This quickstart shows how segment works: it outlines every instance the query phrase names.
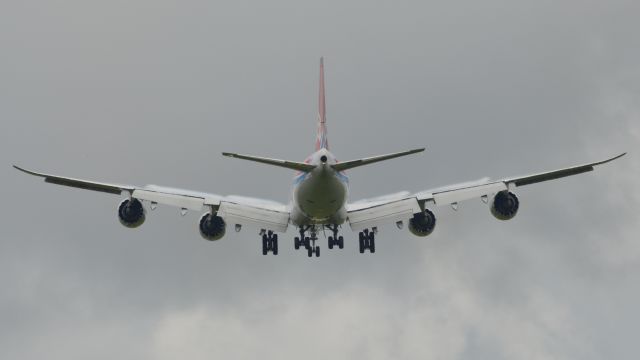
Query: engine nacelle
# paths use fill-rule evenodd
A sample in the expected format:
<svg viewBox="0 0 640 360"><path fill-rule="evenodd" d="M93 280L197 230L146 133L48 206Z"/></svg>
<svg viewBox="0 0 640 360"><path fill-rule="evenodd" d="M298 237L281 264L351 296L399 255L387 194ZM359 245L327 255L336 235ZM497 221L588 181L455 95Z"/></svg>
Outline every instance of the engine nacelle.
<svg viewBox="0 0 640 360"><path fill-rule="evenodd" d="M436 218L433 212L428 209L425 209L424 212L414 214L412 219L409 220L409 225L408 227L411 233L417 236L424 237L432 233L435 228L436 222Z"/></svg>
<svg viewBox="0 0 640 360"><path fill-rule="evenodd" d="M131 199L126 199L121 202L118 208L118 217L121 224L129 228L134 228L138 227L144 223L146 217L145 214L146 213L141 201L132 197Z"/></svg>
<svg viewBox="0 0 640 360"><path fill-rule="evenodd" d="M519 208L519 200L514 193L505 191L501 191L495 195L491 204L491 212L493 216L500 220L509 220L513 218L516 214Z"/></svg>
<svg viewBox="0 0 640 360"><path fill-rule="evenodd" d="M199 230L202 237L207 240L212 241L218 240L222 238L225 234L226 230L226 224L224 220L220 217L214 214L207 213L202 216L199 222Z"/></svg>

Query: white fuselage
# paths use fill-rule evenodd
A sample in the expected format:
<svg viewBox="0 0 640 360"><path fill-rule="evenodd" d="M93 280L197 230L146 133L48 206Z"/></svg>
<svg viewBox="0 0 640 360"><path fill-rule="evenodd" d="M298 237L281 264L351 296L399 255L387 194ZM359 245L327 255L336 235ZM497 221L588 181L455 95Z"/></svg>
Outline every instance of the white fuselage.
<svg viewBox="0 0 640 360"><path fill-rule="evenodd" d="M345 222L347 213L345 207L348 197L349 186L348 179L342 172L335 171L331 166L337 163L335 157L326 149L321 149L307 158L305 162L317 166L312 172L297 174L294 180L292 199L291 222L297 226L320 224L340 225Z"/></svg>

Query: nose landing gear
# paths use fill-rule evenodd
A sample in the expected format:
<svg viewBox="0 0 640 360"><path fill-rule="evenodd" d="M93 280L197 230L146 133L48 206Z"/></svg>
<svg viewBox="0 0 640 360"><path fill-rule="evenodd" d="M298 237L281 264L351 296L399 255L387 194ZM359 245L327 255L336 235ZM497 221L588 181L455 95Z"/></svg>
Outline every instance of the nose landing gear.
<svg viewBox="0 0 640 360"><path fill-rule="evenodd" d="M312 245L312 246L307 247L307 251L308 257L312 257L314 253L316 257L319 257L320 255L320 248L321 247ZM315 244L315 241L314 242Z"/></svg>
<svg viewBox="0 0 640 360"><path fill-rule="evenodd" d="M300 237L294 237L294 247L297 251L303 245L307 251L308 257L312 257L315 253L316 258L320 256L320 247L316 246L317 234L315 226L310 226L306 227L300 227L299 231L300 233ZM308 230L310 236L305 236L305 234Z"/></svg>

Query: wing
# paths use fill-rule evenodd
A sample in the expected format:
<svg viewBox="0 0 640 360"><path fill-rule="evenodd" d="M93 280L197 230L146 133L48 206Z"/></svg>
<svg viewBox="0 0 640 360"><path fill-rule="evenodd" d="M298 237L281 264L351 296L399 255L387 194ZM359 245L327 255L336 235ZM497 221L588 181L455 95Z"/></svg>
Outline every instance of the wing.
<svg viewBox="0 0 640 360"><path fill-rule="evenodd" d="M286 232L289 221L289 210L285 205L270 201L238 196L227 196L154 185L138 186L108 183L85 180L41 173L25 169L14 165L16 169L31 175L44 178L45 182L59 185L120 195L124 193L128 196L154 204L160 204L174 206L186 210L201 211L205 210L217 212L227 223L232 224L250 225L279 232Z"/></svg>
<svg viewBox="0 0 640 360"><path fill-rule="evenodd" d="M364 229L376 228L387 223L397 223L403 221L409 220L413 215L422 211L420 205L415 196L405 196L396 198L390 197L385 200L362 201L347 205L347 215L349 224L353 231L360 231Z"/></svg>
<svg viewBox="0 0 640 360"><path fill-rule="evenodd" d="M399 193L398 196L382 200L378 199L372 199L349 204L347 208L349 223L354 231L375 227L382 223L404 221L409 219L416 213L429 206L452 205L455 209L460 201L480 198L487 203L489 196L516 187L547 181L591 171L597 166L613 161L627 154L623 153L619 155L605 160L561 169L522 176L505 178L501 180L493 181L487 178L426 191L407 196L406 193Z"/></svg>

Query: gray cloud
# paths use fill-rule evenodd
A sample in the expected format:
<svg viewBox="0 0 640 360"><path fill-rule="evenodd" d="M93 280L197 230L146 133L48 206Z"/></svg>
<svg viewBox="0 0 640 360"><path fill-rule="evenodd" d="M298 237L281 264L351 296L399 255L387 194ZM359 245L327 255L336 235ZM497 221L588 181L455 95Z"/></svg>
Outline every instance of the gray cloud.
<svg viewBox="0 0 640 360"><path fill-rule="evenodd" d="M640 168L635 156L640 150L640 49L637 17L640 7L635 1L487 2L323 2L87 1L9 2L0 10L0 79L0 156L2 187L0 262L0 358L171 358L314 358L569 359L635 359L639 269ZM354 234L347 233L345 251L324 251L321 259L311 261L285 244L293 234L284 237L279 257L262 257L253 231L230 234L215 244L201 240L196 229L197 213L182 218L174 208L159 207L138 231L121 228L114 214L119 198L43 184L8 167L13 162L64 175L137 184L153 183L225 194L240 194L287 201L291 174L282 170L221 158L220 151L237 151L301 160L312 151L316 118L317 60L326 56L329 135L332 148L341 160L425 145L426 154L351 171L353 200L407 189L413 191L487 176L500 177L559 167L629 151L629 156L583 176L517 189L523 208L513 221L497 222L482 203L463 203L458 212L439 207L437 232L423 240L392 228L382 228L376 256L357 255Z"/></svg>

